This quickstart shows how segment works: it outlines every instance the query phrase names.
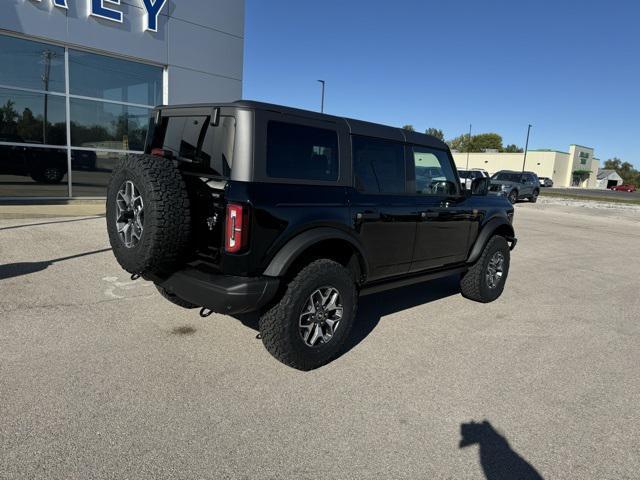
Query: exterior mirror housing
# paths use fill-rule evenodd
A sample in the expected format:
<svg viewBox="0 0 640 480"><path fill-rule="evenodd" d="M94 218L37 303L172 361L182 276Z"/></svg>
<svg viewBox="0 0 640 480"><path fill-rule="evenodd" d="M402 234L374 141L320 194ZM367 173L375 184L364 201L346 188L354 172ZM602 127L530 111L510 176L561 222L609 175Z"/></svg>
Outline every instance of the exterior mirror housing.
<svg viewBox="0 0 640 480"><path fill-rule="evenodd" d="M471 185L471 195L476 196L484 196L488 195L489 191L490 179L485 177L479 178L474 179Z"/></svg>

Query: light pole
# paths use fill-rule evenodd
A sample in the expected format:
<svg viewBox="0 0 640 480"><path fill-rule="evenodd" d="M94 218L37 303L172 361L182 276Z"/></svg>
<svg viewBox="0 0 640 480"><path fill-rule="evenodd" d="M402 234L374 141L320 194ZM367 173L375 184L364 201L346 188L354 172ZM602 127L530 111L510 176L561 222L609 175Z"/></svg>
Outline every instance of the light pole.
<svg viewBox="0 0 640 480"><path fill-rule="evenodd" d="M524 158L523 162L522 173L524 173L525 169L526 161L527 157L529 140L530 136L530 132L533 125L529 124L528 127L526 142L524 154Z"/></svg>
<svg viewBox="0 0 640 480"><path fill-rule="evenodd" d="M470 124L468 138L467 153L466 170L470 169L469 168L469 160L471 145L471 138L472 128L472 124Z"/></svg>
<svg viewBox="0 0 640 480"><path fill-rule="evenodd" d="M324 111L325 93L325 86L326 82L323 80L318 80L319 84L320 82L322 86L321 105L321 113L325 112Z"/></svg>
<svg viewBox="0 0 640 480"><path fill-rule="evenodd" d="M47 134L48 112L48 93L50 80L52 59L57 54L47 49L42 52L42 54L44 65L44 72L42 76L42 79L44 86L45 93L44 98L44 106L43 135L43 144L47 144Z"/></svg>

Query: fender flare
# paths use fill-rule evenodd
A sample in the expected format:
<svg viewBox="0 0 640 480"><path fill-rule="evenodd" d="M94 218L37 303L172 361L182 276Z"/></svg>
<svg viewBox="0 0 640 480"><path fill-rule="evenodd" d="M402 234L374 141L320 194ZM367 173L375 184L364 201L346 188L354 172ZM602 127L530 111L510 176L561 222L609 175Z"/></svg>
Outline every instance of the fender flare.
<svg viewBox="0 0 640 480"><path fill-rule="evenodd" d="M353 247L359 257L359 261L363 276L367 277L368 271L368 267L364 250L357 240L348 234L335 228L323 227L308 230L290 239L276 254L272 259L264 272L264 276L279 277L285 274L288 269L303 252L314 245L323 241L330 240L340 240L345 241Z"/></svg>
<svg viewBox="0 0 640 480"><path fill-rule="evenodd" d="M516 242L515 233L513 227L509 222L507 218L499 216L501 217L495 217L491 219L484 225L479 234L468 258L467 263L475 263L480 257L484 248L489 240L498 229L506 226L509 234L505 236L508 240L512 242L512 248L514 247Z"/></svg>

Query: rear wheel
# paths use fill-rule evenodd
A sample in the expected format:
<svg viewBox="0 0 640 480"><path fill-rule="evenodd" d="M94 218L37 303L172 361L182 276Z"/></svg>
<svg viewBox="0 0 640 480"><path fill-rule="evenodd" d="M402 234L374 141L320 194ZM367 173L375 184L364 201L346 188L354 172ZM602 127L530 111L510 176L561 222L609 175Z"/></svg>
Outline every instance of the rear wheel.
<svg viewBox="0 0 640 480"><path fill-rule="evenodd" d="M532 203L536 203L539 195L539 191L537 190L535 190L529 199L530 202Z"/></svg>
<svg viewBox="0 0 640 480"><path fill-rule="evenodd" d="M461 283L461 290L464 297L482 303L488 303L494 301L502 294L509 271L510 261L510 251L508 243L504 237L500 236L494 236L489 241L485 247L479 260L462 276Z"/></svg>
<svg viewBox="0 0 640 480"><path fill-rule="evenodd" d="M40 170L36 171L31 174L32 179L40 183L44 183L52 185L60 183L63 179L67 171L57 167L48 167Z"/></svg>
<svg viewBox="0 0 640 480"><path fill-rule="evenodd" d="M278 302L261 315L259 324L262 341L269 352L278 360L287 365L300 370L311 370L327 364L339 354L348 338L355 316L357 301L357 294L354 282L350 271L335 261L322 258L306 266L289 282L284 293Z"/></svg>

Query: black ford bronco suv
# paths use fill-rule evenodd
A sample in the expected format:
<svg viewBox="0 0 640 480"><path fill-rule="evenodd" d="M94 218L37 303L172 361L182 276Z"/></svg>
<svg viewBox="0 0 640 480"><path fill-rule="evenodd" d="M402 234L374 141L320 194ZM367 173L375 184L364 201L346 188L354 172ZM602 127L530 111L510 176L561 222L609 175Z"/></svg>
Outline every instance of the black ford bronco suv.
<svg viewBox="0 0 640 480"><path fill-rule="evenodd" d="M244 101L228 104L160 107L153 111L144 155L129 155L114 169L107 196L107 227L114 254L124 270L154 282L163 297L184 308L202 308L201 315L213 312L234 315L258 311L261 338L268 351L281 362L304 371L322 366L339 355L354 322L358 296L450 275L460 275L462 295L477 302L490 302L501 296L509 271L510 251L517 244L512 223L514 209L504 197L488 196L489 178L476 179L469 190L462 187L448 146L434 137L376 124L261 103Z"/></svg>

